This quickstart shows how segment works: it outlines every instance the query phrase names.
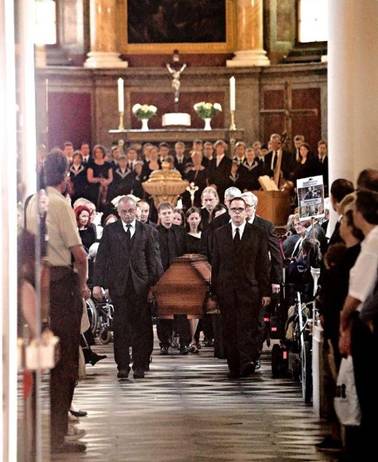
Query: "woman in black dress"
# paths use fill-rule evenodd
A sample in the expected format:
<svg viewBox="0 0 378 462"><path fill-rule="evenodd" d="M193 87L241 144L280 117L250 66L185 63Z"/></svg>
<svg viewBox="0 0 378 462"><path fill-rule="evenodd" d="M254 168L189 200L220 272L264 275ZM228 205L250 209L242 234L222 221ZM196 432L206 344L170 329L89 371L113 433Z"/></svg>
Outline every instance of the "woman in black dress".
<svg viewBox="0 0 378 462"><path fill-rule="evenodd" d="M194 207L190 207L186 213L186 233L185 240L186 252L188 253L201 254L201 214L200 209ZM190 353L198 353L199 349L198 347L198 343L195 338L195 335L198 327L199 319L189 319L190 330L191 336L191 343L189 349Z"/></svg>
<svg viewBox="0 0 378 462"><path fill-rule="evenodd" d="M317 175L317 165L315 160L313 156L310 151L310 146L306 143L302 143L299 149L299 155L300 159L296 163L294 171L294 180L311 177Z"/></svg>
<svg viewBox="0 0 378 462"><path fill-rule="evenodd" d="M245 158L239 170L242 178L242 190L254 191L260 189L258 178L264 174L263 169L263 165L255 155L255 151L253 147L248 147L246 150Z"/></svg>
<svg viewBox="0 0 378 462"><path fill-rule="evenodd" d="M202 153L197 151L193 151L191 155L191 159L192 163L186 170L184 177L188 182L198 188L194 194L194 200L192 204L192 202L190 194L187 190L182 197L184 208L187 209L193 206L197 207L201 207L201 196L203 191L207 185L207 169L203 165L203 157Z"/></svg>
<svg viewBox="0 0 378 462"><path fill-rule="evenodd" d="M76 217L79 232L82 242L83 246L88 254L89 249L94 242L96 242L97 237L96 236L96 229L94 225L90 221L91 211L87 206L83 205L78 205L74 210Z"/></svg>
<svg viewBox="0 0 378 462"><path fill-rule="evenodd" d="M82 243L87 253L89 252L89 248L97 241L95 225L90 222L91 210L85 205L79 205L74 210L76 217L77 224ZM99 355L93 351L90 346L95 344L95 340L91 329L89 329L81 335L81 345L86 363L90 363L94 365L102 359L106 358L106 355ZM89 258L88 271L88 285L91 286L91 280L93 276L93 260Z"/></svg>
<svg viewBox="0 0 378 462"><path fill-rule="evenodd" d="M89 184L88 189L88 198L97 206L97 210L101 211L105 208L108 198L108 189L113 180L113 172L111 164L105 160L106 154L105 148L100 145L96 145L93 150L93 158L90 162L87 169L87 180Z"/></svg>
<svg viewBox="0 0 378 462"><path fill-rule="evenodd" d="M77 199L81 197L85 197L87 186L87 180L86 169L83 164L83 157L80 151L75 151L73 155L73 160L69 170L70 180L71 186L70 197L73 204Z"/></svg>
<svg viewBox="0 0 378 462"><path fill-rule="evenodd" d="M147 181L150 175L153 171L158 170L161 168L161 164L159 160L158 149L155 145L153 145L149 147L148 158L145 159L144 164L142 171L142 175L141 182Z"/></svg>

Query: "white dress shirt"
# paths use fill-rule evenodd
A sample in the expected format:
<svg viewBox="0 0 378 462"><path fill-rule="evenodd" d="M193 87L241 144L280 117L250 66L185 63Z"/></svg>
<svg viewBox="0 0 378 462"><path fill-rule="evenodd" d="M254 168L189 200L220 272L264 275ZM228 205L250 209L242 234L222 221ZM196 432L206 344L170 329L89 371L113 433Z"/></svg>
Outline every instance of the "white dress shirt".
<svg viewBox="0 0 378 462"><path fill-rule="evenodd" d="M373 290L376 279L378 264L378 224L367 234L361 245L361 251L353 267L350 271L349 284L349 295L363 303ZM360 310L362 306L361 303L357 309Z"/></svg>
<svg viewBox="0 0 378 462"><path fill-rule="evenodd" d="M278 162L278 160L281 154L281 150L280 149L276 151L273 151L272 155L271 164L271 170L275 171L274 170L276 157Z"/></svg>
<svg viewBox="0 0 378 462"><path fill-rule="evenodd" d="M221 162L223 159L225 155L223 154L220 156L216 156L216 166L218 167Z"/></svg>
<svg viewBox="0 0 378 462"><path fill-rule="evenodd" d="M129 226L130 237L132 238L134 236L135 232L136 224L136 220L134 219L131 223L127 224L126 223L122 221L122 223L123 227L126 233L128 229L127 226Z"/></svg>
<svg viewBox="0 0 378 462"><path fill-rule="evenodd" d="M240 229L239 230L240 239L242 239L242 238L244 231L246 223L246 221L244 221L244 223L238 226L234 225L233 221L232 223L231 221L232 231L232 236L233 240L235 238L236 228Z"/></svg>

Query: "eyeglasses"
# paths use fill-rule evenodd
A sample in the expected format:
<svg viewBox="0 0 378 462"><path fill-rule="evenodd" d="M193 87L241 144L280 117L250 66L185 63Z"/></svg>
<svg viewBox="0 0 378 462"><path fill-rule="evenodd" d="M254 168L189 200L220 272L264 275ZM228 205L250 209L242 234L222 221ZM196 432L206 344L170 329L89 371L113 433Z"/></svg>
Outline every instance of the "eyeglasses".
<svg viewBox="0 0 378 462"><path fill-rule="evenodd" d="M230 212L231 211L235 213L241 213L246 210L244 209L246 208L238 207L232 207L234 208L230 208Z"/></svg>

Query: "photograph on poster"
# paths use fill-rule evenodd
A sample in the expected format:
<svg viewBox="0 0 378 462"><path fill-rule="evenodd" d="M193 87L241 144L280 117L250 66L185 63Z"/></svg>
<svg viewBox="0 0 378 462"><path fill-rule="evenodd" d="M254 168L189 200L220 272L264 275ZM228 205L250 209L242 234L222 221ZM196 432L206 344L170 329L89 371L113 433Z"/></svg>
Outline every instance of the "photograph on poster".
<svg viewBox="0 0 378 462"><path fill-rule="evenodd" d="M299 214L301 220L306 220L310 218L318 218L324 216L324 190L323 177L321 175L313 177L305 178L297 180L297 190Z"/></svg>

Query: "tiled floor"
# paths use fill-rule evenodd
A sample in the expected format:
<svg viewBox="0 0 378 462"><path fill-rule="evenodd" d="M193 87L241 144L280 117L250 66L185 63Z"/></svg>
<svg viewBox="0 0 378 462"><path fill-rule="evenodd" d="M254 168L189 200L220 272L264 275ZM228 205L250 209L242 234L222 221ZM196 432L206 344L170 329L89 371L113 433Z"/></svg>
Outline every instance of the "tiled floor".
<svg viewBox="0 0 378 462"><path fill-rule="evenodd" d="M117 380L111 345L104 347L96 347L98 352L106 352L109 356L94 367L89 366L87 379L80 383L75 393L75 406L87 410L89 415L81 420L80 427L88 432L83 440L88 444L87 454L79 456L59 456L52 460L67 462L149 462L218 462L265 461L278 462L301 461L332 461L333 459L315 451L314 444L320 440L325 430L313 413L312 408L303 404L298 386L288 379L272 379L267 355L265 355L262 368L252 378L232 381L226 378L227 369L224 361L214 358L212 349L202 349L199 355L160 357L155 350L150 372L144 380L130 379L121 383Z"/></svg>

